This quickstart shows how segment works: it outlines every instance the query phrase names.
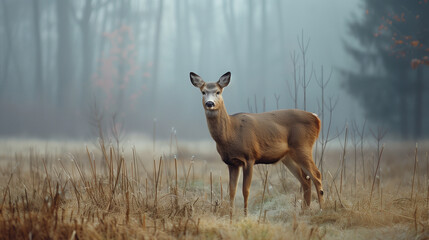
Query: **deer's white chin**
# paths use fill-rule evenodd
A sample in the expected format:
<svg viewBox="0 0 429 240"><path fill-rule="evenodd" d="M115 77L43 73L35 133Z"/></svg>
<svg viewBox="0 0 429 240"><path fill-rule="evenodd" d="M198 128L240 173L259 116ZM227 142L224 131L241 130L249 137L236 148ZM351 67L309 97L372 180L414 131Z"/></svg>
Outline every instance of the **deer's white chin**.
<svg viewBox="0 0 429 240"><path fill-rule="evenodd" d="M206 118L207 117L213 117L217 116L218 112L218 110L216 109L205 109Z"/></svg>

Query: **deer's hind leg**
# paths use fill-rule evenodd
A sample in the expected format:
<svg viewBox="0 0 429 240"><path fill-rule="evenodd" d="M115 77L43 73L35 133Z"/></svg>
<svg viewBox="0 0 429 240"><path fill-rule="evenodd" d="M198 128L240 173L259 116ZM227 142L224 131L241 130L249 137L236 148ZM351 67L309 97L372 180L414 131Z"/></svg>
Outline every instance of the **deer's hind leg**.
<svg viewBox="0 0 429 240"><path fill-rule="evenodd" d="M287 156L282 159L282 162L290 171L299 181L300 182L303 189L303 194L305 202L304 201L303 207L304 209L309 207L311 202L311 183L310 179L307 179L307 174L302 170L300 166L296 164L296 163L293 159L288 156Z"/></svg>
<svg viewBox="0 0 429 240"><path fill-rule="evenodd" d="M322 178L321 174L319 170L316 166L313 159L312 154L311 148L299 148L294 150L293 155L293 160L294 158L296 164L300 166L305 173L310 177L315 185L318 197L319 204L321 209L322 209L323 199L323 195L324 193L322 185Z"/></svg>

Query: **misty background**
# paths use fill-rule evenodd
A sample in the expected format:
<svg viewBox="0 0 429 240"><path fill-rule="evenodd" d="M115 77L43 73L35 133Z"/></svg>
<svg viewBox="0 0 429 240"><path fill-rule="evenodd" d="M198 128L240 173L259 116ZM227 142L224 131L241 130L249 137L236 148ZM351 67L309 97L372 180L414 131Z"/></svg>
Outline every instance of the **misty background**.
<svg viewBox="0 0 429 240"><path fill-rule="evenodd" d="M371 128L384 127L390 136L403 139L420 138L429 135L429 128L424 124L429 115L428 106L429 25L428 18L429 10L427 1L314 0L300 1L264 0L206 0L122 0L81 0L71 1L37 0L0 0L0 135L4 137L87 138L97 136L94 122L100 121L106 127L116 125L127 134L142 134L152 136L154 129L158 138L168 138L173 128L181 139L209 139L200 93L189 81L189 72L197 72L206 82L215 81L228 70L232 73L231 83L224 91L224 100L229 114L240 112L258 112L295 107L316 113L323 118L324 128L332 120L332 131L341 131L346 123L362 126L365 121Z"/></svg>

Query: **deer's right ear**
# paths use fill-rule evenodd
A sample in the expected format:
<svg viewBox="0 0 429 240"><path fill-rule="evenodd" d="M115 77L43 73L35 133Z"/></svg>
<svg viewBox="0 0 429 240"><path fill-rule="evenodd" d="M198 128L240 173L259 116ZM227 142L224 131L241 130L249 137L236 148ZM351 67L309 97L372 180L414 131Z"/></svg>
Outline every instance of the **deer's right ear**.
<svg viewBox="0 0 429 240"><path fill-rule="evenodd" d="M191 82L195 87L200 88L205 84L205 83L200 76L194 73L195 72L190 72L190 78Z"/></svg>

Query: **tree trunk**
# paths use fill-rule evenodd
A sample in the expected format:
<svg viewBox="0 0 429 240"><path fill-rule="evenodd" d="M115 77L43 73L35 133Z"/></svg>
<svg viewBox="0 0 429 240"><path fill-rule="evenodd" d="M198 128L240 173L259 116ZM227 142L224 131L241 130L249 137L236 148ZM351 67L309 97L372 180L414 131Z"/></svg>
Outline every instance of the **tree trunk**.
<svg viewBox="0 0 429 240"><path fill-rule="evenodd" d="M254 76L256 69L255 71L254 60L254 42L253 38L254 32L253 34L254 23L253 25L254 19L254 0L249 0L248 3L247 28L248 32L246 33L248 34L247 39L248 43L247 44L247 55L246 59L247 59L246 65L250 71L246 71L247 75L246 80L248 81L249 85L248 89L251 90L256 89L256 85L254 85L255 78Z"/></svg>
<svg viewBox="0 0 429 240"><path fill-rule="evenodd" d="M6 1L1 1L2 8L3 24L6 33L5 35L6 39L4 48L6 53L2 54L1 53L2 59L2 61L0 66L0 70L2 74L1 76L0 83L0 98L5 90L9 76L9 67L11 60L12 43L11 36L11 30L9 18L8 13L8 9L9 10L6 4Z"/></svg>
<svg viewBox="0 0 429 240"><path fill-rule="evenodd" d="M401 115L400 122L400 127L401 135L402 139L407 139L408 137L408 109L407 98L408 92L405 85L407 84L406 79L406 72L402 71L400 73L399 84L401 84L401 91L399 95L400 97L400 117Z"/></svg>
<svg viewBox="0 0 429 240"><path fill-rule="evenodd" d="M84 8L82 17L79 22L81 33L81 42L82 46L81 51L82 49L81 56L82 59L81 64L81 69L80 84L82 97L80 98L81 104L81 108L87 107L89 103L91 90L91 77L90 79L91 74L93 59L93 54L94 54L91 35L90 20L92 13L92 6L91 4L92 0L86 0Z"/></svg>
<svg viewBox="0 0 429 240"><path fill-rule="evenodd" d="M163 4L164 0L159 0L158 12L156 18L156 23L154 41L155 46L154 47L153 68L153 89L152 93L153 95L154 93L153 98L155 102L154 106L156 112L158 107L157 104L158 101L156 100L157 96L157 89L159 82L158 76L159 66L160 50L161 42L160 44L161 38L162 23L163 13Z"/></svg>
<svg viewBox="0 0 429 240"><path fill-rule="evenodd" d="M261 39L259 51L260 51L260 55L261 65L259 70L258 68L258 91L259 91L263 94L265 94L265 89L267 74L266 67L267 57L267 37L268 31L266 11L267 6L267 1L262 1L261 14Z"/></svg>
<svg viewBox="0 0 429 240"><path fill-rule="evenodd" d="M34 91L35 89L34 95L36 100L42 105L44 98L44 93L43 68L42 46L41 42L40 25L40 0L32 0L33 17L34 33L35 54L34 58L35 68L35 86Z"/></svg>
<svg viewBox="0 0 429 240"><path fill-rule="evenodd" d="M57 40L57 79L58 83L57 88L57 101L59 110L66 111L70 104L71 90L73 75L73 66L71 46L71 34L69 12L70 14L69 3L71 2L65 1L56 1L57 27L57 33L58 37Z"/></svg>
<svg viewBox="0 0 429 240"><path fill-rule="evenodd" d="M415 129L414 136L416 140L420 139L422 135L422 94L424 86L423 85L423 66L419 66L416 71L417 71L416 75L415 96L415 104L414 102L415 110Z"/></svg>

